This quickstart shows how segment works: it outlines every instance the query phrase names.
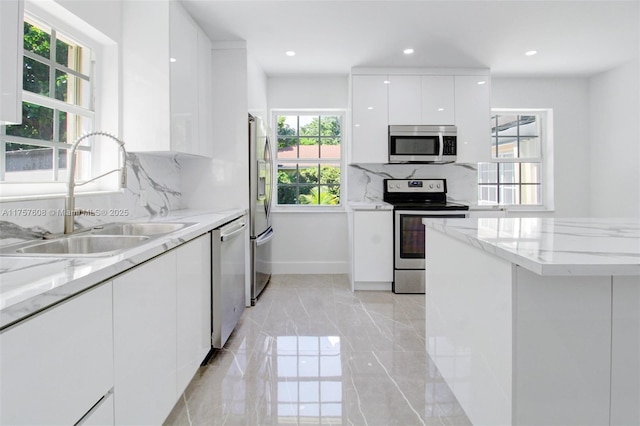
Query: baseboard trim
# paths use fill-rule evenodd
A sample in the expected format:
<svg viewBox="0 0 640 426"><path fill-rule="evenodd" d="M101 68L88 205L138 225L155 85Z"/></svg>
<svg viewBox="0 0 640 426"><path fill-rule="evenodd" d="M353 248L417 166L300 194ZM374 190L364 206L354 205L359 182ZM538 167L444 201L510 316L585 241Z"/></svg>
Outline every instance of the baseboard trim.
<svg viewBox="0 0 640 426"><path fill-rule="evenodd" d="M349 262L272 262L272 274L345 274L349 273Z"/></svg>
<svg viewBox="0 0 640 426"><path fill-rule="evenodd" d="M392 282L354 282L354 291L392 291Z"/></svg>

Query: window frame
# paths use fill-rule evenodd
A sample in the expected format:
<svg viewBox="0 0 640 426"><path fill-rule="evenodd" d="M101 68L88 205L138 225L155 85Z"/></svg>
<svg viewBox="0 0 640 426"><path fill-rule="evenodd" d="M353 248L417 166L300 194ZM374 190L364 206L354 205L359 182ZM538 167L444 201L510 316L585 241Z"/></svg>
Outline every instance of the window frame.
<svg viewBox="0 0 640 426"><path fill-rule="evenodd" d="M21 89L23 103L35 101L39 105L72 114L80 113L91 120L90 126L82 130L82 133L100 129L117 135L119 126L119 96L117 92L105 90L106 86L113 87L118 81L119 61L107 61L106 56L112 59L117 58L118 44L95 28L55 2L25 2L24 12L25 20L32 21L61 33L63 40L68 38L91 50L90 66L89 99L86 107L75 105L56 99L54 94L49 96L40 95ZM52 180L23 182L9 181L0 181L0 201L12 201L59 198L66 194L67 186L66 172L62 171L57 181ZM79 152L90 152L92 159L88 173L90 179L113 168L120 155L115 144L92 144L86 147L79 147ZM118 176L113 174L76 188L76 195L119 193ZM29 140L9 137L23 143L35 142L36 145L66 149L68 153L74 140L69 140L65 143L54 141ZM5 137L3 132L0 156L3 171L5 166ZM26 55L20 37L22 56L31 57ZM53 177L53 170L49 169L40 173L50 173ZM56 66L57 70L67 70L64 66ZM51 54L49 60L55 62L55 58ZM77 77L77 71L70 74Z"/></svg>
<svg viewBox="0 0 640 426"><path fill-rule="evenodd" d="M531 115L536 115L540 117L540 153L539 157L494 158L492 153L489 163L504 164L538 163L540 168L539 176L540 182L540 204L514 204L492 203L480 200L480 192L481 188L500 190L501 183L489 184L480 182L480 163L478 167L477 188L478 206L493 206L500 207L515 211L554 211L553 152L553 110L549 108L491 108L491 115L518 115L522 116ZM524 185L518 181L517 186ZM499 166L496 173L500 173Z"/></svg>
<svg viewBox="0 0 640 426"><path fill-rule="evenodd" d="M346 161L345 157L347 140L346 122L347 116L347 110L340 108L296 108L294 109L272 109L270 114L271 118L271 129L270 134L272 142L273 173L272 178L272 199L273 201L272 212L340 212L345 211L346 201ZM302 159L298 158L283 160L278 160L277 155L278 149L277 118L284 115L307 116L313 115L324 116L339 116L341 120L341 128L340 159L335 159L310 158ZM335 205L303 204L278 204L277 198L278 192L278 163L295 163L299 165L305 164L314 165L325 161L336 164L340 169L340 199L339 203Z"/></svg>

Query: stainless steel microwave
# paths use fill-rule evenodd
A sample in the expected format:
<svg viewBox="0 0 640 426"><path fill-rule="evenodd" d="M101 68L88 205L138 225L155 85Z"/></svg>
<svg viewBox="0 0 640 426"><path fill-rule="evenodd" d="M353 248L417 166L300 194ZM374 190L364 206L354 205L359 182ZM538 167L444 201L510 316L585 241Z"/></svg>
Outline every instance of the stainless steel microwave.
<svg viewBox="0 0 640 426"><path fill-rule="evenodd" d="M455 162L457 157L457 131L456 126L450 125L390 125L388 128L388 141L389 163L448 163Z"/></svg>

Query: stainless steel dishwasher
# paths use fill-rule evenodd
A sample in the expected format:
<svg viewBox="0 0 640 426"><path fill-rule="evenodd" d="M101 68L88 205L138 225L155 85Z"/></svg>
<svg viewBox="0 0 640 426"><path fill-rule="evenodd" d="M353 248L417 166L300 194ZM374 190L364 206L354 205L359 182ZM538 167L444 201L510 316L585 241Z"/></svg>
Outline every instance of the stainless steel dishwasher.
<svg viewBox="0 0 640 426"><path fill-rule="evenodd" d="M212 348L222 348L237 324L245 306L245 251L248 238L246 217L242 216L212 231Z"/></svg>

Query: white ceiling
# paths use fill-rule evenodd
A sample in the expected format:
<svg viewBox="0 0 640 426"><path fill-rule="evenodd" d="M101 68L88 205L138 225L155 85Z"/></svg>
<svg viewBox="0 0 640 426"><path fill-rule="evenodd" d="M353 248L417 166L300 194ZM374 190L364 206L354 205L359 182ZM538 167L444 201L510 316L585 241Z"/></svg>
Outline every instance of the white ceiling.
<svg viewBox="0 0 640 426"><path fill-rule="evenodd" d="M180 0L213 41L246 40L249 53L269 76L288 75L347 74L352 67L488 67L493 75L514 76L553 75L591 75L617 66L638 56L639 46L640 0L615 1L537 0L411 0ZM404 56L401 51L407 47L415 48L413 56ZM530 57L523 54L529 50L538 50L538 54ZM285 56L287 49L298 53L293 57Z"/></svg>

